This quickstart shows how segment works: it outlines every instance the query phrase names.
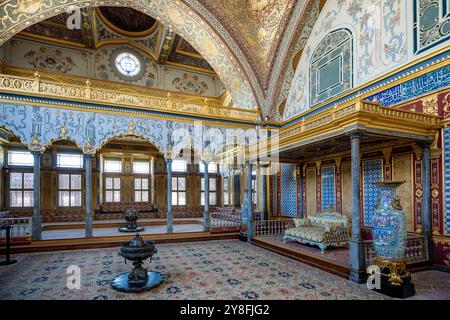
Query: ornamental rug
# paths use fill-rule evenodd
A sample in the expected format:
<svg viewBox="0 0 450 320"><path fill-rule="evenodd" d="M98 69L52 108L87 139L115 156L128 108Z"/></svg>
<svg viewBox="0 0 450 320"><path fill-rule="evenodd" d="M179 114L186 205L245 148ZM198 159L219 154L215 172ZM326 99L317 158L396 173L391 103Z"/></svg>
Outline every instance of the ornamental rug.
<svg viewBox="0 0 450 320"><path fill-rule="evenodd" d="M150 291L142 293L132 293L128 294L115 291L109 285L117 274L130 271L132 267L131 263L124 264L124 259L118 255L118 248L71 251L21 255L17 257L19 262L0 274L0 299L73 299L77 300L122 299L287 299L386 299L386 297L370 290L365 287L266 250L237 240L219 240L215 241L165 244L157 244L158 251L150 264L146 261L145 265L148 269L161 272L167 278L162 285ZM72 265L80 266L81 273L81 285L79 289L67 289L68 275L65 270Z"/></svg>

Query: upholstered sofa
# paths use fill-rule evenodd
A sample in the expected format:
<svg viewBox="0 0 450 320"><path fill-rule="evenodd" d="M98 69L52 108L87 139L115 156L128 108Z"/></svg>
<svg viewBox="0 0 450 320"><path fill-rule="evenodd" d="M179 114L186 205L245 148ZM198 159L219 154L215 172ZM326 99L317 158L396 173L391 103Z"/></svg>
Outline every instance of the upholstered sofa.
<svg viewBox="0 0 450 320"><path fill-rule="evenodd" d="M303 219L294 219L295 227L284 230L283 242L291 240L306 244L317 245L323 254L326 248L330 246L346 246L349 242L351 234L351 225L347 217L338 213L323 213Z"/></svg>

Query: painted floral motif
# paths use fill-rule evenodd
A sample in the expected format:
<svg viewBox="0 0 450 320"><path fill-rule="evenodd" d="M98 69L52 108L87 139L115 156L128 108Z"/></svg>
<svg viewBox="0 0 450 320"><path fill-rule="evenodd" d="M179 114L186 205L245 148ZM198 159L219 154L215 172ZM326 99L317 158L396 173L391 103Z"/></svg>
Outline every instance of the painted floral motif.
<svg viewBox="0 0 450 320"><path fill-rule="evenodd" d="M172 83L178 91L186 93L199 94L203 94L208 90L208 86L205 81L203 81L196 75L192 75L184 73L182 77L175 78L172 82Z"/></svg>
<svg viewBox="0 0 450 320"><path fill-rule="evenodd" d="M45 47L41 47L38 52L32 50L25 54L24 57L31 66L35 69L48 71L55 72L66 73L72 70L76 65L69 56L63 56L61 50L55 49L50 49Z"/></svg>

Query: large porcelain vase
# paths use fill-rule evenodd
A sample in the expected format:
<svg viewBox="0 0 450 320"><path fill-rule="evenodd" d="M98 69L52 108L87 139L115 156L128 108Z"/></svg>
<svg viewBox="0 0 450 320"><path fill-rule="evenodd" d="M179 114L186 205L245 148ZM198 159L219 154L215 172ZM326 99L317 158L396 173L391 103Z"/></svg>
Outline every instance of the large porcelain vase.
<svg viewBox="0 0 450 320"><path fill-rule="evenodd" d="M401 207L399 198L396 194L396 189L405 181L393 181L391 182L377 182L373 184L379 187L380 194L373 219L372 230L373 240L376 256L390 260L401 260L405 258L405 252L407 235L406 226L406 219Z"/></svg>

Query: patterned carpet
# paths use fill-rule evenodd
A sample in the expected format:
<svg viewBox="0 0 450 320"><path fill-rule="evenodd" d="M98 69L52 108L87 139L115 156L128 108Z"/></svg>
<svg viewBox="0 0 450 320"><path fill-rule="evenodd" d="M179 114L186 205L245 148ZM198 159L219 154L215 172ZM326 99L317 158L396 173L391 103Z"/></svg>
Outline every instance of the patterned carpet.
<svg viewBox="0 0 450 320"><path fill-rule="evenodd" d="M117 274L131 270L131 263L124 264L124 259L117 255L118 248L20 255L19 262L0 273L0 299L163 299L339 299L386 299L386 297L354 283L268 251L236 240L228 240L156 245L159 251L150 265L150 269L162 272L167 279L160 287L144 293L134 294L127 294L114 291L110 286L110 282ZM67 278L66 268L71 265L78 265L81 269L81 288L69 290L66 286Z"/></svg>

